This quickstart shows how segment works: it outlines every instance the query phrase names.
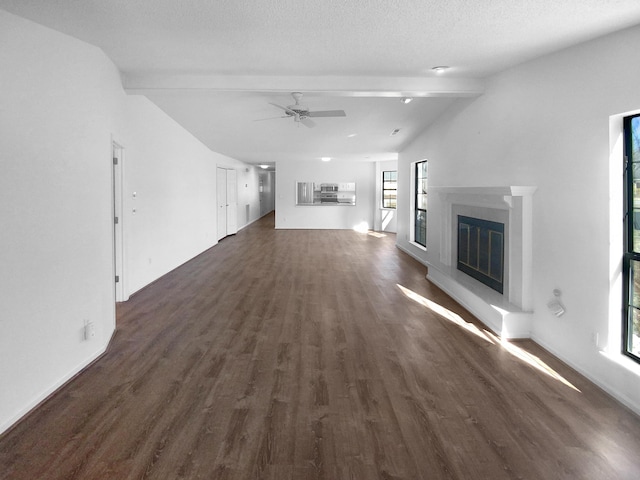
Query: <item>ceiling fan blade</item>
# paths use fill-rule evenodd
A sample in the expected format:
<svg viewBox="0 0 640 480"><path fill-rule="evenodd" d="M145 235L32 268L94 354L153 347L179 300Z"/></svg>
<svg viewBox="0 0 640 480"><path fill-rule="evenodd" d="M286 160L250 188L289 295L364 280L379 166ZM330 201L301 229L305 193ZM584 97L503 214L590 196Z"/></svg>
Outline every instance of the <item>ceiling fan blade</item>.
<svg viewBox="0 0 640 480"><path fill-rule="evenodd" d="M312 128L316 126L315 122L306 117L301 117L300 119L300 123L301 123L307 127L310 128Z"/></svg>
<svg viewBox="0 0 640 480"><path fill-rule="evenodd" d="M269 104L281 109L288 113L290 115L296 116L296 112L288 108L281 105L270 102L269 103Z"/></svg>
<svg viewBox="0 0 640 480"><path fill-rule="evenodd" d="M329 111L312 111L305 114L309 117L345 117L346 113L342 110L333 110Z"/></svg>
<svg viewBox="0 0 640 480"><path fill-rule="evenodd" d="M260 119L255 119L253 120L254 122L261 121L276 119L283 118L290 118L290 116L288 115L280 115L282 116L264 118Z"/></svg>

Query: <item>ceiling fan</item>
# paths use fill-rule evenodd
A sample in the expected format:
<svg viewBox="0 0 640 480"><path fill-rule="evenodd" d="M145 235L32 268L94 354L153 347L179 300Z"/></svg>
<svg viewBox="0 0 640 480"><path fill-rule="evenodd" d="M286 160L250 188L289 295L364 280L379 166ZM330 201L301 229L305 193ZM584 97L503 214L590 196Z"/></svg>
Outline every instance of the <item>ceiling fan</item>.
<svg viewBox="0 0 640 480"><path fill-rule="evenodd" d="M280 118L284 118L293 117L295 122L301 123L307 127L311 128L315 126L315 123L309 118L316 117L342 117L346 116L345 112L341 110L310 111L308 108L300 103L303 94L299 92L294 92L291 94L295 101L295 105L284 106L274 103L268 102L272 105L283 110L287 114Z"/></svg>

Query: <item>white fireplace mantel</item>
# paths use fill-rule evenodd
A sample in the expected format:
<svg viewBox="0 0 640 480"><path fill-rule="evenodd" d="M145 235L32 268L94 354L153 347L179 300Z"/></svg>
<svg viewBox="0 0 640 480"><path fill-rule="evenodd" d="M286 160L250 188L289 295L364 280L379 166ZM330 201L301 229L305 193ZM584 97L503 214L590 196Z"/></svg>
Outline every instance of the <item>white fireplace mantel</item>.
<svg viewBox="0 0 640 480"><path fill-rule="evenodd" d="M434 186L429 188L429 193L443 194L448 195L469 195L492 196L523 197L531 197L538 188L534 186L490 186L484 187L478 186L466 187L462 186L456 187L453 186L439 187Z"/></svg>
<svg viewBox="0 0 640 480"><path fill-rule="evenodd" d="M433 212L439 232L440 241L436 252L431 251L427 278L445 291L468 309L489 327L504 338L529 338L533 303L532 294L532 235L533 195L537 188L532 186L442 187L431 186L429 190L429 210ZM457 239L457 215L466 215L504 223L506 236L505 247L505 286L502 295L456 269Z"/></svg>

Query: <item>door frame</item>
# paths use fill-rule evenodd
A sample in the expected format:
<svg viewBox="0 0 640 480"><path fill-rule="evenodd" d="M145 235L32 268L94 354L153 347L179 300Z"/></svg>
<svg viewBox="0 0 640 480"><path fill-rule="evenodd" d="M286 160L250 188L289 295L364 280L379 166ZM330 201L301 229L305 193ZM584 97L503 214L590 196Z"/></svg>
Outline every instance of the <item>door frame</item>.
<svg viewBox="0 0 640 480"><path fill-rule="evenodd" d="M114 275L113 277L115 297L115 302L122 302L128 300L127 291L125 287L125 283L124 266L125 262L124 241L124 232L125 228L123 214L124 153L124 147L112 137L111 144L111 156L110 160L111 164L112 180L112 220L113 256ZM120 281L115 281L117 277Z"/></svg>
<svg viewBox="0 0 640 480"><path fill-rule="evenodd" d="M226 195L227 183L226 168L217 165L216 172L216 241L218 242L227 236L227 208ZM222 221L222 214L224 214L224 221ZM224 201L222 198L222 193L224 193Z"/></svg>
<svg viewBox="0 0 640 480"><path fill-rule="evenodd" d="M226 170L226 193L227 205L226 218L227 222L226 232L227 236L236 234L238 230L238 217L237 213L238 203L237 199L238 195L237 180L237 170L232 168Z"/></svg>

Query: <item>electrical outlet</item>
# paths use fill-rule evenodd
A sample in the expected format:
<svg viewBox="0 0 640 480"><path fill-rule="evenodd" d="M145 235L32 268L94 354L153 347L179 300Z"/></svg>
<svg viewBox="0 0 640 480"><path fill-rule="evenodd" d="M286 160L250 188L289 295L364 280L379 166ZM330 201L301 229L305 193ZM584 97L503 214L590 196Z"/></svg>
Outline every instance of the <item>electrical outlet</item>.
<svg viewBox="0 0 640 480"><path fill-rule="evenodd" d="M599 333L597 332L593 332L592 335L592 343L597 349L599 346Z"/></svg>
<svg viewBox="0 0 640 480"><path fill-rule="evenodd" d="M93 322L86 322L84 328L84 339L86 340L90 340L94 338L96 334L95 330L95 326Z"/></svg>

